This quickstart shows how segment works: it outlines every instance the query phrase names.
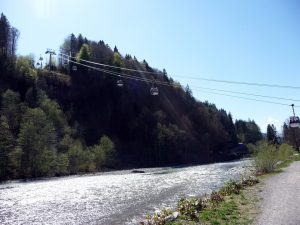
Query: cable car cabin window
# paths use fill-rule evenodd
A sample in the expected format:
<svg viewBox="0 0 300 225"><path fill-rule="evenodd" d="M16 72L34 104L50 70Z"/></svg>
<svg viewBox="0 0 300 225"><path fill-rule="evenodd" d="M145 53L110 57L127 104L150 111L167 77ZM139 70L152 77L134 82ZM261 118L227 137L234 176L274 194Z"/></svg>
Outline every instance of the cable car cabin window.
<svg viewBox="0 0 300 225"><path fill-rule="evenodd" d="M293 128L300 127L300 121L299 117L295 116L291 116L290 119L290 127L295 127Z"/></svg>
<svg viewBox="0 0 300 225"><path fill-rule="evenodd" d="M152 87L150 90L151 95L155 96L159 94L158 88L156 87Z"/></svg>
<svg viewBox="0 0 300 225"><path fill-rule="evenodd" d="M117 83L118 88L119 87L123 87L124 85L123 81L122 80L118 80Z"/></svg>

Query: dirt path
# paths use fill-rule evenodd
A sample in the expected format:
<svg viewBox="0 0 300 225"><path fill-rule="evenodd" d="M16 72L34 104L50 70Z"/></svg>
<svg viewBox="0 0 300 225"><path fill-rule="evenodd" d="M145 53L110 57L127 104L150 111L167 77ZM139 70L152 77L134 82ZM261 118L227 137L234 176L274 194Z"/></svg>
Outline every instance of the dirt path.
<svg viewBox="0 0 300 225"><path fill-rule="evenodd" d="M300 161L297 161L283 171L283 172L276 175L268 178L265 182L265 186L262 193L262 198L263 198L261 206L262 213L258 216L257 225L300 225Z"/></svg>

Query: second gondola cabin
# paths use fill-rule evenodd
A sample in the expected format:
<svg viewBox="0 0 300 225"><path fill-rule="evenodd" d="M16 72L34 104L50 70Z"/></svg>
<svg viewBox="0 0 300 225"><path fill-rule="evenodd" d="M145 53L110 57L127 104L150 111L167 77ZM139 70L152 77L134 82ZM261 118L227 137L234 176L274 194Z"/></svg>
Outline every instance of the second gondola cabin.
<svg viewBox="0 0 300 225"><path fill-rule="evenodd" d="M290 118L290 122L289 123L290 127L295 128L299 128L300 126L300 120L298 116L291 116Z"/></svg>

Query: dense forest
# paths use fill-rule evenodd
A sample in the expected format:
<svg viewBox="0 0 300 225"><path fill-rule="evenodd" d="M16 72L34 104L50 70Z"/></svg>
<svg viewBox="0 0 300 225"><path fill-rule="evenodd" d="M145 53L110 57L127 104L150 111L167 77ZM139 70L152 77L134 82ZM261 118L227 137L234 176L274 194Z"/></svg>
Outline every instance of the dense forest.
<svg viewBox="0 0 300 225"><path fill-rule="evenodd" d="M194 98L189 87L184 87L169 77L166 70L161 71L151 67L145 60L139 61L127 53L124 57L115 46L113 50L104 41L94 42L80 35L70 34L61 45L61 53L72 56L78 63L87 60L114 66L112 71L156 81L160 94L154 97L149 91L153 84L132 79L123 79L124 86L120 87L116 85L118 78L104 72L87 68L79 65L74 70L74 63L58 58L48 65L37 66L33 56L17 56L16 51L19 31L11 26L5 15L1 14L0 23L0 166L0 179L26 178L44 176L54 176L96 171L115 168L157 166L187 163L202 163L226 159L226 153L240 142L247 143L254 143L262 139L261 131L254 121L246 121L238 120L233 122L231 114L222 109L218 109L214 104L199 101ZM175 84L171 86L158 85L160 81ZM139 71L122 70L122 68L134 69Z"/></svg>

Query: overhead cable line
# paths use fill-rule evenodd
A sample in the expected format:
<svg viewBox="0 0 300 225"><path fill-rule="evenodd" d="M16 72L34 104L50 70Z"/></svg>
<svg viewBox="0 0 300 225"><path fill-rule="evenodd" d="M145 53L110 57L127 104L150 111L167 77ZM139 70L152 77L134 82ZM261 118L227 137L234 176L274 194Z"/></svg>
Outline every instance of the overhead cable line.
<svg viewBox="0 0 300 225"><path fill-rule="evenodd" d="M118 69L134 72L136 72L148 74L154 74L161 75L164 73L156 72L152 72L140 70L133 69L121 67L109 65L95 62L87 60L81 59L79 60L81 61L89 63L96 65L98 65L106 67ZM64 57L69 57L75 59L75 57L67 55L68 54L61 53L59 54L66 56Z"/></svg>
<svg viewBox="0 0 300 225"><path fill-rule="evenodd" d="M172 77L177 77L190 79L201 80L212 82L224 83L233 84L245 85L252 86L266 87L275 88L297 89L299 89L300 91L300 86L283 85L271 84L263 83L249 82L245 82L226 80L214 79L208 78L194 77L188 76L172 75ZM82 59L79 60L85 62L106 67L115 68L123 70L131 71L136 72L148 74L153 74L162 75L162 73L158 72L152 72L140 70L132 69L121 67L104 64L91 61ZM66 56L64 57L69 57L75 59L75 57L62 53L59 54Z"/></svg>
<svg viewBox="0 0 300 225"><path fill-rule="evenodd" d="M116 76L133 80L136 80L149 83L154 83L163 85L167 86L171 86L175 87L178 85L169 83L168 82L158 81L152 79L144 78L136 76L129 75L122 73L120 73L103 69L97 67L91 66L81 63L62 57L65 60L67 60L75 64L87 67L88 68L97 70L105 73L110 74L114 76Z"/></svg>
<svg viewBox="0 0 300 225"><path fill-rule="evenodd" d="M244 97L232 95L227 94L219 93L208 91L198 90L196 90L194 91L198 91L206 93L218 95L231 97L236 98L238 98L248 100L254 101L267 103L280 105L287 106L291 106L291 104L288 104L276 102L264 100L251 98ZM300 107L300 106L293 106L296 107Z"/></svg>
<svg viewBox="0 0 300 225"><path fill-rule="evenodd" d="M194 89L201 88L199 89L204 89L208 90L225 92L229 93L245 95L259 97L274 99L290 101L293 101L300 102L300 100L299 99L295 99L279 97L262 95L255 94L242 92L232 91L225 90L221 89L217 89L209 88L198 86L192 86L194 85L190 86ZM99 68L101 72L114 73L115 75L122 76L130 77L133 79L138 80L136 79L152 82L154 81L151 79L143 78L132 75L128 75L123 73L120 73ZM163 85L170 86L177 86L179 85L169 83L169 82L160 81L156 81L156 83ZM83 64L79 64L82 65L87 66L89 65ZM78 62L71 60L70 61L78 63ZM97 68L99 67L94 67Z"/></svg>
<svg viewBox="0 0 300 225"><path fill-rule="evenodd" d="M278 88L295 89L300 89L300 86L296 86L282 85L272 84L260 83L242 82L237 81L221 80L216 79L200 78L184 76L176 76L176 75L173 77L178 77L190 79L202 80L212 82L226 83L233 84L238 84L252 86L268 87L273 88Z"/></svg>
<svg viewBox="0 0 300 225"><path fill-rule="evenodd" d="M202 89L215 91L219 91L224 92L238 94L252 96L266 98L282 100L291 101L296 101L300 102L300 100L298 99L294 99L286 98L271 96L261 95L249 93L233 91L231 91L220 89L209 88L197 86L190 86L195 90L197 90L197 88Z"/></svg>
<svg viewBox="0 0 300 225"><path fill-rule="evenodd" d="M64 57L61 57L65 60L67 60L78 65L80 65L88 68L93 69L112 75L128 79L140 81L148 83L152 83L154 82L161 85L174 87L178 87L178 85L167 82L159 81L155 81L152 79L144 78L130 75L122 74L124 73L119 73L103 69L97 67L91 66L68 59ZM194 91L198 91L212 94L226 96L236 98L244 99L254 101L267 103L280 105L285 106L291 106L291 104L288 104L270 101L252 98L243 97L239 96L226 94L222 93L218 93L214 92L201 90L197 89L194 89ZM212 89L211 90L219 91L223 91L225 90ZM288 100L295 101L291 99L286 99L284 100ZM300 107L300 106L294 106L296 107ZM264 96L267 97L271 97L269 96ZM208 88L207 88L205 89L210 89ZM242 94L247 94L245 93L244 93ZM282 98L281 98L279 99L284 99Z"/></svg>

